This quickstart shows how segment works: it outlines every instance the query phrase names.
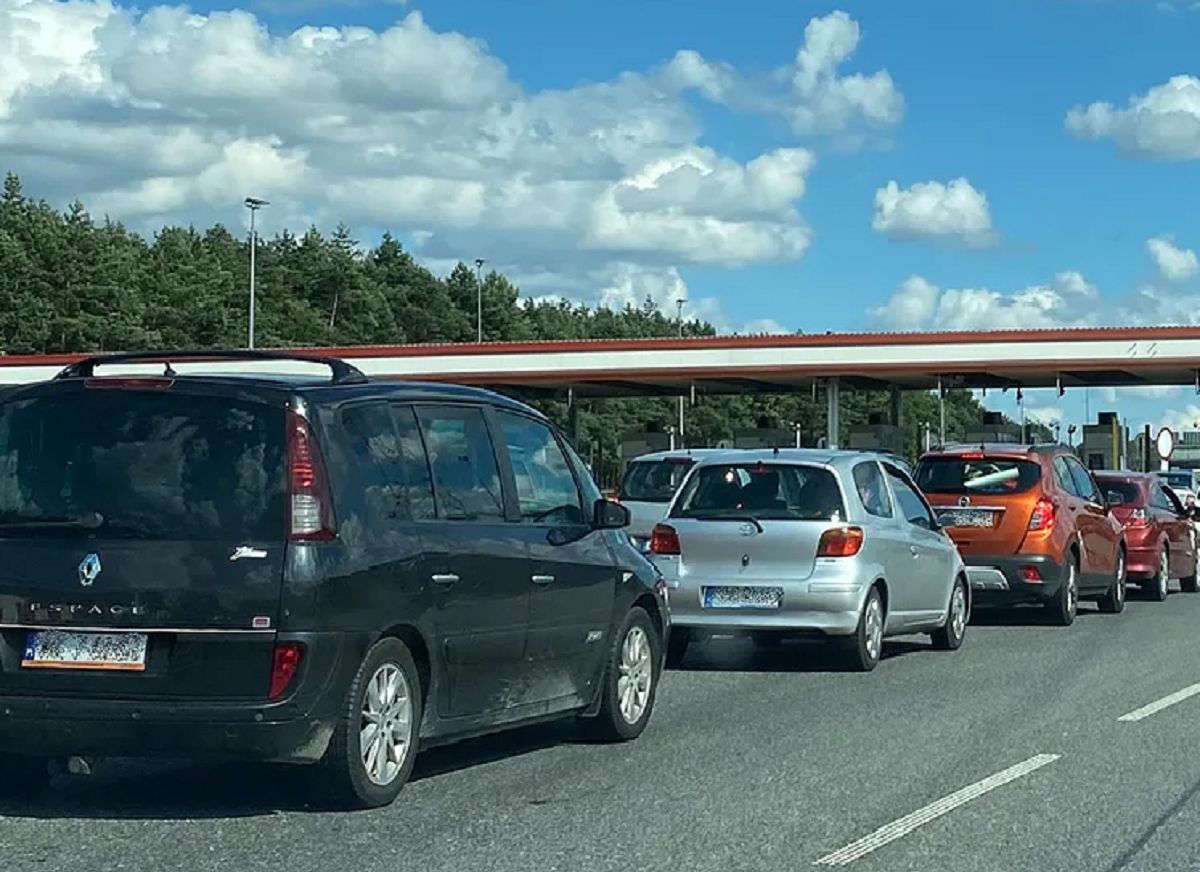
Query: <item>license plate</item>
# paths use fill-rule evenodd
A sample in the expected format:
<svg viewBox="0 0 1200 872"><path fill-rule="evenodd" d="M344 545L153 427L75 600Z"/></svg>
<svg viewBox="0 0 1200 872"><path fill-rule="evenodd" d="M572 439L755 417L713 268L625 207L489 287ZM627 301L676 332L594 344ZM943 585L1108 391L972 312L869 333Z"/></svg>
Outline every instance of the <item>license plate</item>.
<svg viewBox="0 0 1200 872"><path fill-rule="evenodd" d="M21 665L26 668L131 671L145 671L148 636L140 633L84 633L53 630L29 632Z"/></svg>
<svg viewBox="0 0 1200 872"><path fill-rule="evenodd" d="M993 513L986 510L952 509L939 512L939 523L945 527L960 527L991 528L993 524Z"/></svg>
<svg viewBox="0 0 1200 872"><path fill-rule="evenodd" d="M779 609L783 592L782 588L776 587L705 587L703 591L703 604L705 608Z"/></svg>

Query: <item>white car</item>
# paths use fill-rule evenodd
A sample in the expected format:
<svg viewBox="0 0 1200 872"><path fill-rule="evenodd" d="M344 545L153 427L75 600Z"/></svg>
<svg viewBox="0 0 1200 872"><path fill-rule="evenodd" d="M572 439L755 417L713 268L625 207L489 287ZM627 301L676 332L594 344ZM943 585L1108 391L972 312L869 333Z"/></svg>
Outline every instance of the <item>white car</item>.
<svg viewBox="0 0 1200 872"><path fill-rule="evenodd" d="M627 467L616 499L630 511L631 523L627 531L634 545L643 551L647 550L653 528L664 516L668 506L688 472L699 459L728 452L723 449L680 449L646 454L634 458Z"/></svg>

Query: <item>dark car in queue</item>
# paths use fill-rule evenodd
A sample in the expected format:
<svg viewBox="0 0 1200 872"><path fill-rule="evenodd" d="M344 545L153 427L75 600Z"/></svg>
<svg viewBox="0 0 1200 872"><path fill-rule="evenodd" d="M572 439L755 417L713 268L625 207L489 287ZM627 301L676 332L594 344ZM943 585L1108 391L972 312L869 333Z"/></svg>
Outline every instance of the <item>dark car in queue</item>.
<svg viewBox="0 0 1200 872"><path fill-rule="evenodd" d="M55 758L149 756L244 759L317 764L319 790L349 807L392 802L411 772L418 748L547 718L576 717L600 739L623 740L639 736L651 715L669 621L657 572L624 536L628 510L603 499L574 449L542 415L519 403L479 389L372 381L343 361L228 352L217 367L197 354L120 355L74 363L53 380L6 393L0 404L0 783L29 791Z"/></svg>
<svg viewBox="0 0 1200 872"><path fill-rule="evenodd" d="M1128 552L1127 575L1153 598L1160 601L1167 599L1171 578L1178 578L1183 592L1197 592L1197 535L1192 521L1194 512L1184 507L1166 481L1156 474L1102 471L1095 474L1115 517L1123 523Z"/></svg>

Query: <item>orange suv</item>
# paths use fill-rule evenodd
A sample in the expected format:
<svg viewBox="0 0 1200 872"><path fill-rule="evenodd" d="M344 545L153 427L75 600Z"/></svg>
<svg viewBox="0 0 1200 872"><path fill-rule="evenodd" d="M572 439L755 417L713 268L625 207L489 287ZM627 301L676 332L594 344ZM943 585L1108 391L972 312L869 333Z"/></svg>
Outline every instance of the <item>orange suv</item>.
<svg viewBox="0 0 1200 872"><path fill-rule="evenodd" d="M1121 522L1115 518L1094 478L1069 448L1057 445L979 444L947 447L926 454L918 464L914 478L934 508L940 522L960 550L977 602L1004 604L1042 602L1059 625L1073 624L1080 598L1098 600L1102 612L1121 612L1125 604L1126 550Z"/></svg>

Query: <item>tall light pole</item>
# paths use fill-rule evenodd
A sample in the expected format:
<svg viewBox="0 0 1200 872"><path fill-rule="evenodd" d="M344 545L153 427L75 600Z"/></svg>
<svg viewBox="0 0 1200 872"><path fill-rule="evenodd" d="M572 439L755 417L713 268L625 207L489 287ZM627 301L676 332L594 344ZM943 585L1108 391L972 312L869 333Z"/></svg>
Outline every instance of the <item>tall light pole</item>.
<svg viewBox="0 0 1200 872"><path fill-rule="evenodd" d="M482 320L482 267L487 261L481 258L477 258L474 262L476 267L477 281L477 342L482 343L483 339Z"/></svg>
<svg viewBox="0 0 1200 872"><path fill-rule="evenodd" d="M684 421L685 401L683 395L680 395L678 399L678 418L677 429L680 441L680 447L684 446ZM686 299L681 298L675 300L677 308L677 318L678 334L679 338L683 339L683 327L682 312Z"/></svg>
<svg viewBox="0 0 1200 872"><path fill-rule="evenodd" d="M244 204L250 212L250 273L249 296L248 343L248 349L253 350L255 346L255 315L256 305L255 300L256 284L256 250L257 246L256 227L256 213L260 208L270 205L268 201L259 198L248 197L244 200Z"/></svg>

